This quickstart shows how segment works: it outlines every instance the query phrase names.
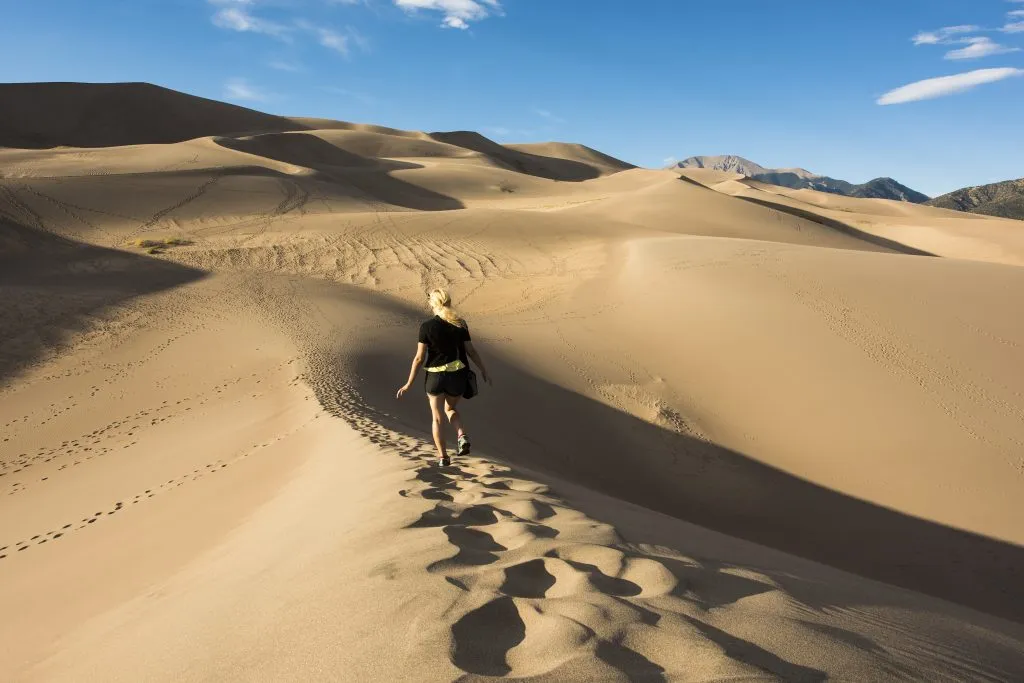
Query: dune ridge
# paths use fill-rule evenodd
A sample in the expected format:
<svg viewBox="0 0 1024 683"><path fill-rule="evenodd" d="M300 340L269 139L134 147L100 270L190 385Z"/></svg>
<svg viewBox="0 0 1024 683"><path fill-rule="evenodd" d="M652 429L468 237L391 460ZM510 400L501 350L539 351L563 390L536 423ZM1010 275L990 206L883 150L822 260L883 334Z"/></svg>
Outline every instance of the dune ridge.
<svg viewBox="0 0 1024 683"><path fill-rule="evenodd" d="M1016 680L1024 669L1020 455L1024 450L1024 355L1022 244L1008 221L892 202L776 188L721 172L636 169L582 146L559 143L500 145L474 133L424 133L312 119L290 119L297 129L215 129L225 110L214 108L202 134L173 143L0 150L0 607L0 678L15 680L490 680ZM431 464L426 405L419 393L397 402L429 287L450 288L497 380L464 408L475 451L445 470Z"/></svg>

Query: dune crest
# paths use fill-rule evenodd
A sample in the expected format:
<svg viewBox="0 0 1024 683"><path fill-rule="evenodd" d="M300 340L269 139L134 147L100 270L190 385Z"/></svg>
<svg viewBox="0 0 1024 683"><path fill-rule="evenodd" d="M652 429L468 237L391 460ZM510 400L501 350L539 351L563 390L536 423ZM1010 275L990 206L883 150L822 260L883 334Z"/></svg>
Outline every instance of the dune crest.
<svg viewBox="0 0 1024 683"><path fill-rule="evenodd" d="M1019 524L1024 421L1023 247L1015 222L921 206L779 188L720 171L638 169L579 144L499 144L473 132L429 133L314 119L285 119L146 88L49 84L3 89L0 143L0 178L0 678L7 680L490 680L1016 680L1024 668L1023 535ZM448 469L435 467L421 388L397 402L430 287L450 289L496 379L463 409L475 450ZM25 122L56 103L65 107L29 140ZM111 117L108 99L150 103ZM163 100L181 124L150 110Z"/></svg>

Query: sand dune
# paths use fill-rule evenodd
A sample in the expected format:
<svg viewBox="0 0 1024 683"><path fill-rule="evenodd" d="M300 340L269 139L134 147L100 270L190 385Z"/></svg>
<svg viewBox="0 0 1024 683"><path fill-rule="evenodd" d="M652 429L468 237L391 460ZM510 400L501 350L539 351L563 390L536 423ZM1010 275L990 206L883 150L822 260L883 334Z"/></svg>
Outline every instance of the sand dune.
<svg viewBox="0 0 1024 683"><path fill-rule="evenodd" d="M906 252L1020 265L1024 265L1024 234L1019 227L1019 221L992 217L987 221L965 220L962 213L923 205L875 199L859 199L808 190L794 190L718 173L699 170L685 170L682 176L717 191L774 209L805 217L814 216L840 230L858 233L860 237L891 247L898 245Z"/></svg>
<svg viewBox="0 0 1024 683"><path fill-rule="evenodd" d="M1022 476L1024 445L1024 273L1018 236L1002 221L877 200L857 200L744 182L729 174L640 170L581 146L552 143L502 146L473 133L425 133L311 119L231 130L236 112L176 99L193 117L177 132L157 116L131 130L170 135L112 148L98 125L81 148L0 150L0 678L7 680L644 680L1019 680L1024 667ZM426 405L419 395L393 399L410 359L427 288L450 288L497 380L465 408L475 453L442 470L431 464ZM89 129L67 109L53 131ZM54 85L46 102L80 96ZM20 112L39 106L21 92Z"/></svg>
<svg viewBox="0 0 1024 683"><path fill-rule="evenodd" d="M82 84L78 83L17 83L0 85L0 146L29 148L72 147L100 147L139 144L179 142L198 137L222 134L239 134L249 131L277 131L303 129L304 125L286 118L269 115L242 107L185 94L145 83Z"/></svg>

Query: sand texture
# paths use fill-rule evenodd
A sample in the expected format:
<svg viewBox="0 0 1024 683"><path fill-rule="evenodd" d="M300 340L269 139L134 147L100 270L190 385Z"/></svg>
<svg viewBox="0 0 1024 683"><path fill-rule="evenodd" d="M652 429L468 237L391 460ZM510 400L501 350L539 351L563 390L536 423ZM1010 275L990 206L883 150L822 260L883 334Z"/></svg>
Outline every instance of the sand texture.
<svg viewBox="0 0 1024 683"><path fill-rule="evenodd" d="M1024 678L1024 223L921 206L790 190L711 170L641 170L578 144L502 145L473 132L423 133L332 121L275 117L139 85L78 92L72 83L0 88L0 231L0 681L78 681L1006 681ZM431 287L449 288L495 378L462 410L475 449L444 470L435 465L421 384L400 402L394 393L406 376Z"/></svg>

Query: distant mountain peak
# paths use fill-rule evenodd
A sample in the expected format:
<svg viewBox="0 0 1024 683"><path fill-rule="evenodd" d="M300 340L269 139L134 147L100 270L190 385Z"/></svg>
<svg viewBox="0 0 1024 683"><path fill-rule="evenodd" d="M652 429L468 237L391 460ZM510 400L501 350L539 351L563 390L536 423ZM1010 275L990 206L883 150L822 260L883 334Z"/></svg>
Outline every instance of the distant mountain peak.
<svg viewBox="0 0 1024 683"><path fill-rule="evenodd" d="M931 206L972 213L1024 220L1024 178L984 185L968 187L941 196L927 202Z"/></svg>
<svg viewBox="0 0 1024 683"><path fill-rule="evenodd" d="M769 170L752 161L736 155L722 155L718 156L695 156L676 163L673 167L680 168L698 168L729 172L740 173L747 176L752 176L768 172Z"/></svg>
<svg viewBox="0 0 1024 683"><path fill-rule="evenodd" d="M802 168L766 168L757 163L736 155L721 155L717 156L695 156L676 163L671 168L685 169L690 168L708 169L725 172L739 173L757 181L797 189L809 189L860 198L877 198L919 203L928 202L929 196L911 189L888 177L878 178L859 185L817 174Z"/></svg>

